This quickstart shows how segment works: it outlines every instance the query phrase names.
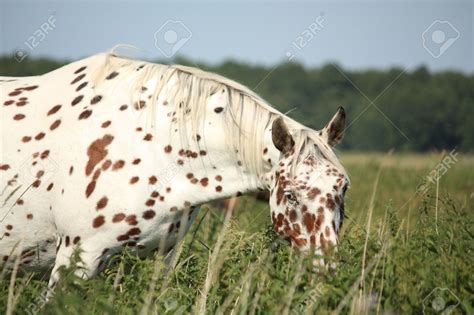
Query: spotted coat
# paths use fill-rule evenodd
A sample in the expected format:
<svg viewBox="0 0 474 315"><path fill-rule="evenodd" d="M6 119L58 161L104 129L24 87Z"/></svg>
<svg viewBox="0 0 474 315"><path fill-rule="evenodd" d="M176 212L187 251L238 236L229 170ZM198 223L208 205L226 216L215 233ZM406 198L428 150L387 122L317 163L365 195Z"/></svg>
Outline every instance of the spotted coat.
<svg viewBox="0 0 474 315"><path fill-rule="evenodd" d="M243 166L230 152L223 151L224 141L218 137L224 127L224 121L226 89L212 95L207 102L205 127L202 134L194 134L192 140L185 145L180 140L169 98L165 92L153 101L151 82L144 82L141 91L143 95L140 101L132 103L125 91L133 78L124 77L119 68L108 73L100 86L93 86L93 76L105 61L103 53L67 65L55 71L36 77L12 78L0 77L0 106L2 151L0 157L1 220L0 225L0 260L10 265L19 257L22 269L42 272L54 266L50 282L53 286L57 279L57 268L68 263L74 249L80 247L85 277L93 276L108 257L126 247L142 256L157 249L164 253L169 252L190 226L202 203L241 194L260 188L271 189L272 219L276 232L290 239L293 244L303 248L315 245L335 244L339 220L334 218L341 204L342 190L346 183L337 170L323 166L332 184L323 188L310 184L314 178L308 175L314 165L301 164L295 178L290 178L285 167L287 163L282 153L273 143L271 125L265 132L265 148L261 155L269 172L264 174L251 174L242 170ZM287 189L290 182L305 187L297 194L304 194L307 211L292 208ZM144 110L150 106L155 106L156 128L150 130ZM260 187L250 186L249 179L259 178ZM141 62L136 61L136 72L141 71ZM200 143L206 138L205 149ZM313 203L317 199L317 208Z"/></svg>

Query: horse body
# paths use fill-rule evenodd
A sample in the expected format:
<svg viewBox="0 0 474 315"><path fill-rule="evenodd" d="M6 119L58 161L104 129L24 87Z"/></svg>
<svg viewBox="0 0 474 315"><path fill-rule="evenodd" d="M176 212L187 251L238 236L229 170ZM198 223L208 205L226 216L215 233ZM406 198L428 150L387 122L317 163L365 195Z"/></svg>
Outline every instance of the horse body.
<svg viewBox="0 0 474 315"><path fill-rule="evenodd" d="M276 231L291 238L292 244L300 246L306 237L304 247L317 246L310 239L312 232L295 222L297 217L303 220L304 214L293 214L287 201L284 186L290 183L281 176L290 176L291 156L300 152L291 146L285 156L288 161L278 163L284 150L275 145L275 126L270 123L282 115L271 108L256 106L263 101L237 84L220 77L182 67L169 67L124 59L108 54L100 54L70 64L42 76L23 78L0 78L0 105L2 151L0 157L0 171L2 190L0 256L6 264L11 264L18 258L23 269L37 271L47 269L54 265L50 282L56 283L58 267L68 264L75 248L80 247L84 276L89 277L96 273L100 263L126 246L143 256L156 249L168 253L191 225L202 203L265 188L270 189L275 197L273 219ZM335 174L334 163L328 163L325 169L334 169L334 185L343 186L341 173ZM302 130L302 126L285 117L286 124ZM308 180L311 174L300 166L297 170ZM337 242L335 231L327 234L327 238ZM247 106L251 98L254 108ZM319 221L321 228L327 227Z"/></svg>

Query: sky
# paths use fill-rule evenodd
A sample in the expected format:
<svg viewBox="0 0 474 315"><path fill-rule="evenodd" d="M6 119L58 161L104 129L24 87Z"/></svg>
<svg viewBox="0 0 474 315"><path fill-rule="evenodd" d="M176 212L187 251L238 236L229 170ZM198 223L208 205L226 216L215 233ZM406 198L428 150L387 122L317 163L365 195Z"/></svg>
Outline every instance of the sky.
<svg viewBox="0 0 474 315"><path fill-rule="evenodd" d="M136 57L151 60L172 58L180 55L196 61L216 64L228 59L269 66L292 60L314 68L329 62L335 62L348 69L386 68L395 67L409 68L425 65L432 71L454 70L472 74L474 70L474 0L412 1L340 1L322 2L310 1L180 1L167 2L159 1L69 1L52 1L0 0L0 55L13 54L19 59L44 56L67 60L75 60L100 52L106 51L118 44L130 44L142 49L132 54Z"/></svg>

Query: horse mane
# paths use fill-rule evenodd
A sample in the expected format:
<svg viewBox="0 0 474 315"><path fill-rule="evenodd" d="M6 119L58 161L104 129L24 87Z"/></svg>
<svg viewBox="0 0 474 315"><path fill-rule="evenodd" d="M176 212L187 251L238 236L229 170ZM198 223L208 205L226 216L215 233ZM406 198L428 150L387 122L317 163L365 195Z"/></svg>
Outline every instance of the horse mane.
<svg viewBox="0 0 474 315"><path fill-rule="evenodd" d="M241 161L251 173L260 174L265 170L262 155L264 140L264 132L277 117L282 117L287 125L295 140L295 153L292 167L293 171L299 159L308 155L312 155L325 160L340 170L347 176L346 172L332 149L321 136L319 132L307 127L278 111L262 98L246 86L217 74L204 71L197 68L179 65L164 65L135 60L115 55L115 46L111 51L105 54L105 64L99 68L93 81L93 85L97 87L111 71L119 71L132 80L130 88L132 105L140 101L142 96L141 87L152 80L156 84L152 93L152 100L156 100L164 90L173 101L170 105L174 106L182 143L188 145L194 135L200 134L205 120L206 106L210 97L219 91L225 90L226 100L224 116L226 129L225 136L230 149L236 152L236 161ZM156 106L145 106L150 127L154 129L154 121ZM203 145L194 140L198 147ZM206 140L203 135L202 144Z"/></svg>

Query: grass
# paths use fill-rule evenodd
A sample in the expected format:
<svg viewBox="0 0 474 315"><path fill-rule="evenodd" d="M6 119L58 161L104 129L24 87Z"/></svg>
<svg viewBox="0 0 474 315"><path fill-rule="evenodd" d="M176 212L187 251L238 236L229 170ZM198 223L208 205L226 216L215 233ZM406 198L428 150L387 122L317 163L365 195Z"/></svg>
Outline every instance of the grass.
<svg viewBox="0 0 474 315"><path fill-rule="evenodd" d="M441 309L454 308L454 314L474 314L474 218L472 205L474 194L474 158L470 156L458 156L458 161L439 179L439 189L434 183L423 195L415 193L418 186L443 157L439 154L421 155L395 155L386 157L376 154L342 154L344 164L351 175L352 185L346 198L346 211L348 215L342 231L340 248L332 259L338 264L335 270L313 270L311 258L297 255L271 231L269 206L250 197L242 197L231 217L228 212L205 205L183 242L175 269L167 270L159 258L139 259L127 252L111 261L105 271L95 279L84 281L74 278L70 270L63 270L65 280L61 282L52 300L45 305L42 298L47 283L28 274L11 281L11 274L0 277L0 312L61 314L66 312L72 314L185 314L189 313L250 314L374 313L422 313L435 314L433 307ZM380 177L375 185L379 169Z"/></svg>

